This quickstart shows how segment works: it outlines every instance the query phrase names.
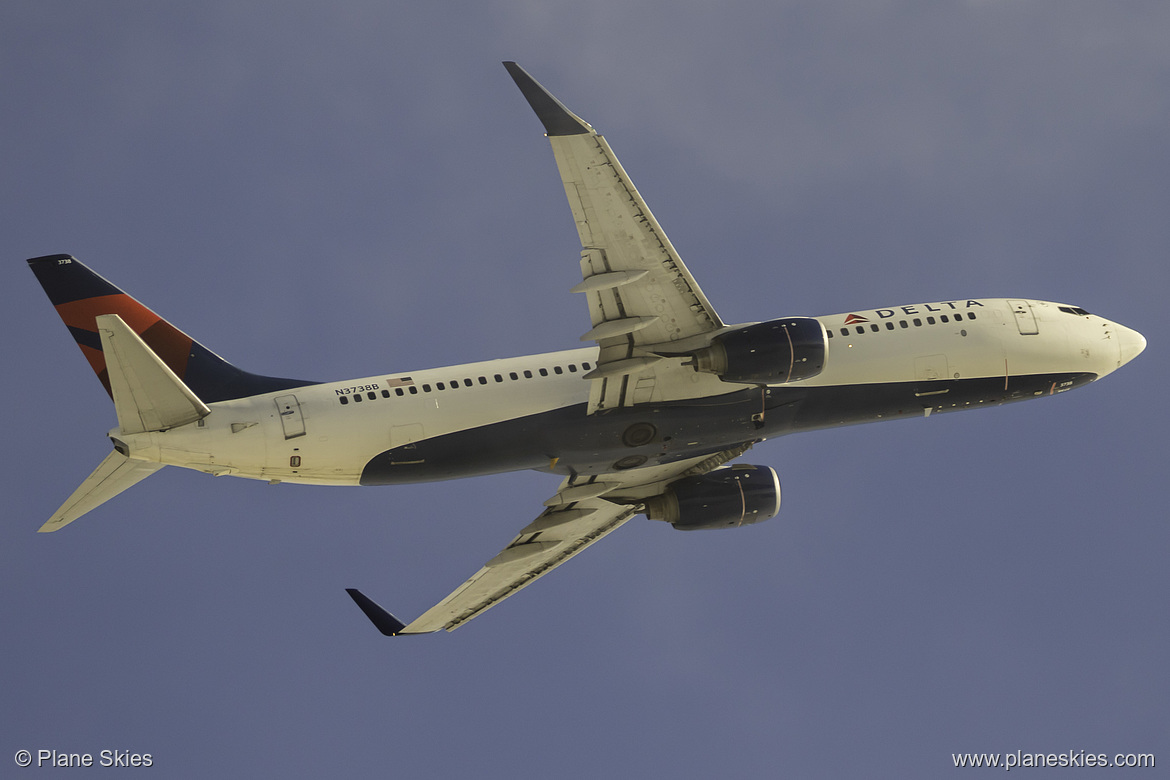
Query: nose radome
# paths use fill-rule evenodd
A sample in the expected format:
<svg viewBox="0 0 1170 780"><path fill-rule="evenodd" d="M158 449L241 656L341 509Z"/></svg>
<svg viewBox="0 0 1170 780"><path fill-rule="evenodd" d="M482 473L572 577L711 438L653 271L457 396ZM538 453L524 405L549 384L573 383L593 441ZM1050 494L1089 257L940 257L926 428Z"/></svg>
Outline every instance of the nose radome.
<svg viewBox="0 0 1170 780"><path fill-rule="evenodd" d="M1140 354L1145 348L1147 343L1145 338L1137 331L1118 325L1118 337L1120 349L1120 363L1123 365L1129 362Z"/></svg>

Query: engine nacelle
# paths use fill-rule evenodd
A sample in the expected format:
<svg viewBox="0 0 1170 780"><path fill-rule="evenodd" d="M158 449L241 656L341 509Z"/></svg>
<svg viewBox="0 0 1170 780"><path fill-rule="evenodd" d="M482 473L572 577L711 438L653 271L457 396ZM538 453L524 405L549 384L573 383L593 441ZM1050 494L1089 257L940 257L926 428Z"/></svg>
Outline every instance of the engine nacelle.
<svg viewBox="0 0 1170 780"><path fill-rule="evenodd" d="M731 528L760 522L772 518L778 513L780 504L780 484L776 472L770 467L741 464L678 480L670 484L665 492L646 501L646 514L649 519L670 522L676 530L698 530Z"/></svg>
<svg viewBox="0 0 1170 780"><path fill-rule="evenodd" d="M790 317L751 325L718 335L710 345L693 353L693 365L696 371L711 373L728 382L754 384L780 384L814 377L823 371L827 347L827 336L819 320L807 317Z"/></svg>

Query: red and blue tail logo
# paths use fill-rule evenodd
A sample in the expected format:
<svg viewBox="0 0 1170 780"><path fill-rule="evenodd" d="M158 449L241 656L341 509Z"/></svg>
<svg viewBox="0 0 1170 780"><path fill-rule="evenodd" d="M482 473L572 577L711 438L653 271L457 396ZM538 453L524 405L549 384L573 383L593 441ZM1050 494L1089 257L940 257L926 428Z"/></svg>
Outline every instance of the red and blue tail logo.
<svg viewBox="0 0 1170 780"><path fill-rule="evenodd" d="M305 381L259 376L240 370L223 360L139 302L98 275L70 255L52 255L28 260L29 265L84 355L108 393L110 389L107 367L95 319L102 314L117 314L205 404L302 386L310 383Z"/></svg>

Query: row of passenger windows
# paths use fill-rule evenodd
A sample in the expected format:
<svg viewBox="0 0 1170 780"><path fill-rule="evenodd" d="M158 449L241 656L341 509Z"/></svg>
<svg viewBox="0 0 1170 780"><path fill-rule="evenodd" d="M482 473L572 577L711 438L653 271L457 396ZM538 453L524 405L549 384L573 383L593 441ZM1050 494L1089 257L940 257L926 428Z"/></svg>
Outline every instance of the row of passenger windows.
<svg viewBox="0 0 1170 780"><path fill-rule="evenodd" d="M471 377L444 382L425 383L420 386L412 384L394 387L394 394L401 397L407 394L416 395L420 392L427 393L463 387L473 387L476 383ZM490 377L480 375L477 379L479 385L487 385L492 381L499 384L508 381L518 381L522 378L527 379L535 379L537 374L541 377L548 377L551 373L549 368L540 368L534 373L531 369L520 372L509 372L506 376L502 374L495 374ZM376 400L380 393L372 390L337 397L341 405L347 405L351 399L356 403L362 402L364 398ZM552 374L563 375L566 368L558 365L551 368ZM579 369L577 364L571 363L566 366L569 374L577 373ZM381 398L391 398L391 392L387 389L380 389ZM591 368L591 363L581 363L580 370L588 372Z"/></svg>
<svg viewBox="0 0 1170 780"><path fill-rule="evenodd" d="M912 320L899 320L898 325L905 330L910 327L912 322L914 327L922 327L924 323L920 317ZM963 320L963 313L951 315L942 314L938 319L943 323L950 322L952 316L955 323ZM936 318L928 315L925 319L925 325L936 325ZM878 323L870 323L869 330L873 332L880 332ZM864 334L866 330L865 326L857 325L855 329L856 334ZM894 321L885 321L886 330L895 330ZM850 336L849 327L841 327L840 336ZM970 321L976 319L976 313L967 311L966 316ZM830 329L826 329L829 338L834 338L834 332Z"/></svg>

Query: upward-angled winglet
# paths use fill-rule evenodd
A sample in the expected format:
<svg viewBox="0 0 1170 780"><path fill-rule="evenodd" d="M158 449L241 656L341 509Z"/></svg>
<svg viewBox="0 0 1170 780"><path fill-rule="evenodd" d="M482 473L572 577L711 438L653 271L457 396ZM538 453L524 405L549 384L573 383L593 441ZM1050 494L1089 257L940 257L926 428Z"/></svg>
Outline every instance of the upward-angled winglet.
<svg viewBox="0 0 1170 780"><path fill-rule="evenodd" d="M363 612L384 636L397 636L405 628L405 624L362 593L358 590L353 588L347 588L346 591Z"/></svg>
<svg viewBox="0 0 1170 780"><path fill-rule="evenodd" d="M548 136L560 136L592 133L594 128L573 113L515 62L505 60L503 64L544 126Z"/></svg>

